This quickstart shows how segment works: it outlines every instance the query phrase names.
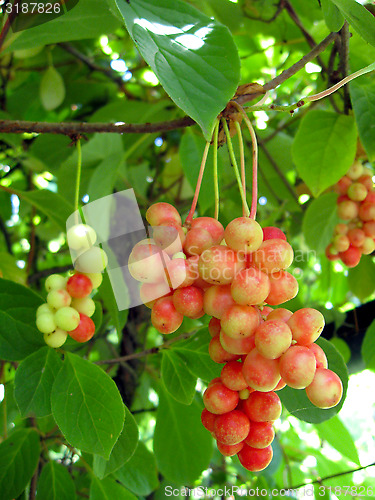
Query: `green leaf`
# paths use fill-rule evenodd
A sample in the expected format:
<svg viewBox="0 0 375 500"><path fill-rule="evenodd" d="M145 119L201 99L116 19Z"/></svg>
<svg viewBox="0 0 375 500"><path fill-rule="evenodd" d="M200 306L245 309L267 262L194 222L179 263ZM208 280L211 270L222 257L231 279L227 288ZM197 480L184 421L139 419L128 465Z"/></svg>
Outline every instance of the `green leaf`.
<svg viewBox="0 0 375 500"><path fill-rule="evenodd" d="M14 255L10 255L9 253L4 251L5 252L0 252L0 258L1 266L2 278L21 284L25 284L27 279L26 269L20 269L17 264L18 260Z"/></svg>
<svg viewBox="0 0 375 500"><path fill-rule="evenodd" d="M331 0L340 10L354 30L367 42L375 47L375 19L371 13L362 5L355 0Z"/></svg>
<svg viewBox="0 0 375 500"><path fill-rule="evenodd" d="M38 481L36 500L76 500L75 486L73 480L66 467L54 461L49 461L43 468Z"/></svg>
<svg viewBox="0 0 375 500"><path fill-rule="evenodd" d="M334 346L341 355L343 358L345 363L348 364L349 361L351 357L351 352L350 348L347 343L342 338L335 336L330 339L330 343L334 345Z"/></svg>
<svg viewBox="0 0 375 500"><path fill-rule="evenodd" d="M195 401L189 406L178 403L160 386L159 402L156 425L154 433L154 450L158 466L163 475L170 480L179 484L192 484L208 466L211 458L213 442L211 436L201 424L200 416L202 407Z"/></svg>
<svg viewBox="0 0 375 500"><path fill-rule="evenodd" d="M23 491L30 480L38 464L40 449L39 435L34 429L28 428L26 429L19 429L13 432L11 436L0 444L0 488L2 500L11 500L17 498Z"/></svg>
<svg viewBox="0 0 375 500"><path fill-rule="evenodd" d="M175 350L164 350L163 352L161 368L161 376L165 386L170 395L176 399L179 402L183 404L190 405L194 398L196 382L197 378L192 375L185 360Z"/></svg>
<svg viewBox="0 0 375 500"><path fill-rule="evenodd" d="M119 10L122 14L129 32L144 58L154 71L162 85L173 101L200 125L207 140L210 140L215 119L235 93L240 75L240 66L237 50L228 28L208 17L186 3L179 0L170 1L166 0L133 0L129 3L122 0L116 0Z"/></svg>
<svg viewBox="0 0 375 500"><path fill-rule="evenodd" d="M375 289L375 264L370 256L362 256L361 260L357 266L349 269L348 276L348 281L350 289L354 295L356 295L362 302L369 296L374 293Z"/></svg>
<svg viewBox="0 0 375 500"><path fill-rule="evenodd" d="M155 459L154 454L148 450L144 443L140 441L135 452L128 462L115 473L115 477L126 487L139 496L147 496L158 487L159 484Z"/></svg>
<svg viewBox="0 0 375 500"><path fill-rule="evenodd" d="M340 115L334 112L319 110L311 110L302 119L293 144L292 150L293 158L299 174L316 197L331 185L335 184L347 172L354 160L356 151L357 137L355 122L353 116Z"/></svg>
<svg viewBox="0 0 375 500"><path fill-rule="evenodd" d="M327 246L332 241L334 228L339 221L337 213L337 194L333 193L327 193L320 196L309 204L304 216L302 227L303 232L306 243L310 248L314 250L319 254L323 254Z"/></svg>
<svg viewBox="0 0 375 500"><path fill-rule="evenodd" d="M322 440L326 441L342 455L346 457L353 462L360 465L360 461L356 447L352 437L347 429L338 416L335 416L328 421L323 422L316 425L319 436Z"/></svg>
<svg viewBox="0 0 375 500"><path fill-rule="evenodd" d="M339 412L345 400L348 382L348 370L341 355L331 343L324 338L320 337L316 342L324 351L327 357L328 363L328 368L336 373L341 379L343 386L343 393L342 398L338 405L329 409L321 409L314 406L308 399L304 390L298 390L287 387L278 392L278 394L283 404L290 413L301 420L312 423L319 423L331 418Z"/></svg>
<svg viewBox="0 0 375 500"><path fill-rule="evenodd" d="M97 455L94 456L93 466L94 472L100 479L102 479L113 472L117 470L127 462L133 455L137 447L139 434L137 424L133 416L125 405L125 420L123 429L114 447L108 461Z"/></svg>
<svg viewBox="0 0 375 500"><path fill-rule="evenodd" d="M15 398L20 409L22 417L31 414L37 417L43 417L51 414L51 404L50 400L52 387L54 381L62 365L60 358L54 349L45 346L40 349L23 360L17 368L15 378Z"/></svg>
<svg viewBox="0 0 375 500"><path fill-rule="evenodd" d="M34 47L66 41L80 40L99 37L101 35L107 33L112 33L121 25L102 0L80 0L75 7L62 16L48 22L14 34L9 39L10 50L28 49Z"/></svg>
<svg viewBox="0 0 375 500"><path fill-rule="evenodd" d="M36 308L42 304L42 299L28 288L8 280L0 279L0 358L11 361L17 361L26 357L41 347L45 345L42 334L36 329L35 322Z"/></svg>
<svg viewBox="0 0 375 500"><path fill-rule="evenodd" d="M332 3L332 0L320 0L325 22L329 30L333 32L338 32L342 27L344 23L345 19L340 11L337 6Z"/></svg>
<svg viewBox="0 0 375 500"><path fill-rule="evenodd" d="M25 201L38 209L57 225L65 232L66 230L66 221L73 211L73 206L58 194L46 189L41 190L25 191L19 191L15 190L14 193L21 198L21 200ZM55 210L57 206L59 210Z"/></svg>
<svg viewBox="0 0 375 500"><path fill-rule="evenodd" d="M174 343L171 349L186 361L188 368L191 373L205 381L209 381L216 377L220 376L222 366L212 361L208 352L208 347L211 337L206 326L198 331L195 335L186 340Z"/></svg>
<svg viewBox="0 0 375 500"><path fill-rule="evenodd" d="M64 81L59 72L51 65L44 73L40 85L40 97L43 107L48 111L54 110L61 105L64 100L65 96L65 86Z"/></svg>
<svg viewBox="0 0 375 500"><path fill-rule="evenodd" d="M124 408L120 394L113 380L102 370L97 366L74 354L66 353L63 365L58 374L52 388L51 400L52 412L57 424L69 443L84 451L97 454L108 460L112 449L122 430L124 421Z"/></svg>
<svg viewBox="0 0 375 500"><path fill-rule="evenodd" d="M137 500L135 496L118 483L111 478L107 478L100 480L94 476L92 476L89 500Z"/></svg>
<svg viewBox="0 0 375 500"><path fill-rule="evenodd" d="M375 114L375 84L372 78L368 77L367 78L361 77L361 78L351 83L350 84L350 94L360 139L367 154L369 162L375 161L375 128L373 125L373 118Z"/></svg>
<svg viewBox="0 0 375 500"><path fill-rule="evenodd" d="M373 321L367 330L363 341L361 351L362 357L366 366L366 368L375 371L375 321Z"/></svg>
<svg viewBox="0 0 375 500"><path fill-rule="evenodd" d="M112 287L109 278L108 273L104 271L103 276L103 280L99 290L100 296L102 298L105 308L108 312L110 314L111 320L119 335L121 334L122 330L125 325L127 321L128 314L128 310L119 311Z"/></svg>

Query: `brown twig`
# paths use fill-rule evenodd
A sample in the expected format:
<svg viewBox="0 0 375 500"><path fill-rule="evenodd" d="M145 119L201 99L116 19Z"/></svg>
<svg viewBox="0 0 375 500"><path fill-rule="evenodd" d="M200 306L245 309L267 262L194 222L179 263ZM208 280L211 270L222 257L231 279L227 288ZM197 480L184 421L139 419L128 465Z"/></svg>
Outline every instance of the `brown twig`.
<svg viewBox="0 0 375 500"><path fill-rule="evenodd" d="M79 134L104 133L150 133L174 130L181 128L189 127L195 124L192 118L185 116L185 117L170 121L155 123L132 124L95 123L75 122L57 123L35 122L15 120L0 120L0 133L42 133L61 134L69 136L73 136ZM319 44L299 61L263 86L264 90L269 90L274 89L298 72L309 62L318 56L338 36L337 33L331 33ZM260 92L239 96L236 100L239 104L243 104L261 96Z"/></svg>
<svg viewBox="0 0 375 500"><path fill-rule="evenodd" d="M172 344L178 341L190 338L197 331L192 331L194 332L185 333L158 346L145 350L141 352L132 353L121 357L108 360L100 360L95 362L95 364L100 365L108 364L109 365L115 364L133 359L136 359L148 356L148 355L157 353L161 350L167 348Z"/></svg>

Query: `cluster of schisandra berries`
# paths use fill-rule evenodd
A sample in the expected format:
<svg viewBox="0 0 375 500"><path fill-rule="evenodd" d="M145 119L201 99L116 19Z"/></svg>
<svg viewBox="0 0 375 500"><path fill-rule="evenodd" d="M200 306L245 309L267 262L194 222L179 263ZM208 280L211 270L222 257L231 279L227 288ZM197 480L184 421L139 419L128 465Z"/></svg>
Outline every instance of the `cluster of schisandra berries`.
<svg viewBox="0 0 375 500"><path fill-rule="evenodd" d="M174 207L166 203L157 203L149 208L145 217L154 229L152 239L142 241L135 246L129 258L129 270L133 277L142 283L140 293L144 303L152 308L151 321L160 333L169 334L179 329L184 317L199 318L205 314L210 315L209 330L212 337L209 347L209 353L213 361L224 364L220 378L212 380L203 396L205 408L202 414L202 423L213 435L217 441L219 451L226 456L238 455L241 464L248 470L257 471L264 469L272 459L273 422L281 415L281 403L276 391L287 385L296 389L305 389L309 400L319 408L328 408L337 405L342 395L341 379L327 367L327 359L322 349L314 343L324 328L324 317L316 309L304 308L293 313L285 308L273 308L295 297L298 291L298 284L293 275L286 270L293 262L293 251L282 231L276 227L261 228L257 222L247 217L236 218L224 229L218 220L208 217L199 217L193 220L186 233L182 228L180 216Z"/></svg>
<svg viewBox="0 0 375 500"><path fill-rule="evenodd" d="M94 246L97 237L93 228L84 224L77 224L68 230L67 237L68 245L78 257L75 263L76 270L73 275L67 277L57 274L50 275L46 280L45 287L48 292L46 302L37 309L36 318L36 325L39 331L43 333L46 344L54 348L61 347L67 339L68 335L78 342L82 343L91 339L95 332L95 325L91 318L95 311L95 303L90 296L94 290L98 288L102 281L102 273L107 263L107 257L104 251L98 247Z"/></svg>
<svg viewBox="0 0 375 500"><path fill-rule="evenodd" d="M334 188L339 195L337 202L337 210L339 218L346 222L336 224L332 241L328 246L326 250L326 255L328 259L333 261L341 259L344 264L351 268L358 265L362 255L370 255L375 249L375 192L372 177L372 172L366 168L357 160L352 166L345 176L340 179Z"/></svg>

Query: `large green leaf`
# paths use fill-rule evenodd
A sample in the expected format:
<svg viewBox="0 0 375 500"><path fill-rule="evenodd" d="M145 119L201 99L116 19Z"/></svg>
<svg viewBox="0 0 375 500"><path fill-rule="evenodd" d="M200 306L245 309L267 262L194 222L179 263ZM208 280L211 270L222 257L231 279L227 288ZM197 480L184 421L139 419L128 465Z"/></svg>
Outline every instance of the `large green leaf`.
<svg viewBox="0 0 375 500"><path fill-rule="evenodd" d="M15 398L23 416L31 414L37 417L43 417L51 414L51 405L50 401L52 386L57 374L62 366L60 358L54 349L45 346L40 349L23 360L17 368L15 378Z"/></svg>
<svg viewBox="0 0 375 500"><path fill-rule="evenodd" d="M129 2L122 0L115 0L119 10L122 14L129 32L144 58L154 71L162 85L173 101L200 125L206 138L210 139L215 119L234 95L240 77L240 66L237 50L228 28L216 22L181 0L174 0L171 4L170 0L133 0Z"/></svg>
<svg viewBox="0 0 375 500"><path fill-rule="evenodd" d="M114 447L108 460L106 460L102 457L98 455L95 455L93 464L94 472L100 479L102 479L122 466L131 458L137 448L138 440L138 426L133 416L125 405L125 420L123 429Z"/></svg>
<svg viewBox="0 0 375 500"><path fill-rule="evenodd" d="M189 406L178 403L161 387L159 397L159 404L157 414L157 420L154 435L154 450L158 466L163 475L170 480L179 484L192 484L208 466L212 453L212 437L202 425L200 419L201 409L199 404L195 401Z"/></svg>
<svg viewBox="0 0 375 500"><path fill-rule="evenodd" d="M144 443L140 441L135 452L128 462L115 473L116 478L126 487L139 496L147 496L158 487L159 484L155 459L154 455L147 448Z"/></svg>
<svg viewBox="0 0 375 500"><path fill-rule="evenodd" d="M163 352L161 368L161 374L165 387L171 396L175 398L178 402L189 405L192 401L194 397L197 378L193 376L188 367L188 365L184 358L179 355L175 350L164 350Z"/></svg>
<svg viewBox="0 0 375 500"><path fill-rule="evenodd" d="M38 481L36 500L76 500L75 486L73 480L66 467L54 461L49 461L43 468Z"/></svg>
<svg viewBox="0 0 375 500"><path fill-rule="evenodd" d="M124 421L124 408L120 394L113 380L102 370L97 366L86 360L74 354L66 353L63 365L58 374L53 385L51 397L52 412L57 424L67 440L74 446L84 451L97 454L108 460L112 449L122 430Z"/></svg>
<svg viewBox="0 0 375 500"><path fill-rule="evenodd" d="M347 429L337 415L327 421L315 425L321 439L328 442L333 447L342 455L346 457L356 464L360 465L358 453L352 437Z"/></svg>
<svg viewBox="0 0 375 500"><path fill-rule="evenodd" d="M90 491L90 500L114 500L112 499L121 500L137 500L135 496L121 485L111 478L107 478L100 480L94 476L92 476Z"/></svg>
<svg viewBox="0 0 375 500"><path fill-rule="evenodd" d="M325 22L329 30L334 32L338 32L344 24L345 19L340 11L337 6L332 3L332 0L320 0Z"/></svg>
<svg viewBox="0 0 375 500"><path fill-rule="evenodd" d="M41 333L36 329L35 322L36 308L42 304L42 299L37 295L26 287L4 279L0 279L0 358L11 361L21 360L45 344Z"/></svg>
<svg viewBox="0 0 375 500"><path fill-rule="evenodd" d="M64 15L48 22L14 34L10 39L10 50L14 50L27 49L44 45L66 41L94 38L106 33L111 33L120 26L119 22L102 0L79 0L76 6Z"/></svg>
<svg viewBox="0 0 375 500"><path fill-rule="evenodd" d="M341 379L343 386L343 393L342 398L338 405L329 409L321 409L314 406L309 400L306 395L305 390L298 390L287 387L278 392L282 402L290 414L304 421L312 423L319 423L329 419L339 412L345 400L348 382L348 370L341 355L331 343L321 337L315 342L325 351L328 361L328 365L329 369L335 372Z"/></svg>
<svg viewBox="0 0 375 500"><path fill-rule="evenodd" d="M38 463L40 451L39 435L35 430L31 428L25 429L18 429L7 439L0 443L0 491L2 500L11 500L16 498L21 494L34 473Z"/></svg>
<svg viewBox="0 0 375 500"><path fill-rule="evenodd" d="M191 373L207 382L220 375L222 366L212 361L208 352L208 348L211 337L206 327L201 329L193 336L188 339L175 343L173 345L172 349L187 362L187 366Z"/></svg>
<svg viewBox="0 0 375 500"><path fill-rule="evenodd" d="M360 139L367 154L369 161L375 161L375 128L373 125L373 118L375 114L375 84L372 77L362 77L350 83L350 93Z"/></svg>
<svg viewBox="0 0 375 500"><path fill-rule="evenodd" d="M367 369L375 371L375 321L373 321L367 330L362 344L361 353Z"/></svg>
<svg viewBox="0 0 375 500"><path fill-rule="evenodd" d="M337 6L353 28L362 36L365 41L374 46L375 46L375 20L373 16L365 7L355 0L331 0Z"/></svg>
<svg viewBox="0 0 375 500"><path fill-rule="evenodd" d="M327 246L332 240L334 227L339 222L337 212L337 195L334 193L327 193L312 201L305 212L302 226L303 232L307 245L318 253L324 253Z"/></svg>
<svg viewBox="0 0 375 500"><path fill-rule="evenodd" d="M110 281L107 271L103 275L103 281L100 287L99 292L103 300L105 309L109 312L112 321L119 335L121 334L122 330L126 323L128 315L128 310L119 311L114 293Z"/></svg>
<svg viewBox="0 0 375 500"><path fill-rule="evenodd" d="M356 267L349 269L348 278L349 287L353 294L357 296L361 301L363 301L375 292L375 265L373 261L370 256L362 256L362 257L359 263Z"/></svg>
<svg viewBox="0 0 375 500"><path fill-rule="evenodd" d="M331 185L335 184L347 172L355 158L357 139L357 132L353 116L340 115L334 112L319 110L311 110L302 119L293 144L292 150L293 158L299 174L316 197Z"/></svg>

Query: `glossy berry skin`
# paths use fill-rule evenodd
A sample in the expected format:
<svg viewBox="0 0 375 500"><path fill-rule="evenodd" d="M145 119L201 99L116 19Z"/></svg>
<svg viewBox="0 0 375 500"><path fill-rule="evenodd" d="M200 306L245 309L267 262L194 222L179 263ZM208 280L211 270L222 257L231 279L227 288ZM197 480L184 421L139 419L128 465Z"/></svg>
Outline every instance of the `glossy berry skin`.
<svg viewBox="0 0 375 500"><path fill-rule="evenodd" d="M211 235L214 245L218 244L222 241L224 234L224 229L221 223L217 220L211 217L199 217L192 220L191 227L193 229L204 229Z"/></svg>
<svg viewBox="0 0 375 500"><path fill-rule="evenodd" d="M217 415L210 412L205 408L204 408L201 414L201 421L204 427L210 432L214 432L214 427L215 421L218 416Z"/></svg>
<svg viewBox="0 0 375 500"><path fill-rule="evenodd" d="M82 274L76 273L67 280L66 289L72 298L83 298L89 295L92 291L92 283L90 279L86 276Z"/></svg>
<svg viewBox="0 0 375 500"><path fill-rule="evenodd" d="M53 314L51 313L45 312L40 314L39 314L36 319L36 323L37 329L41 332L45 334L49 334L53 332L56 328L56 322Z"/></svg>
<svg viewBox="0 0 375 500"><path fill-rule="evenodd" d="M273 455L272 447L271 446L261 449L253 448L245 444L241 450L237 455L242 466L246 469L253 472L260 471L264 470L270 463L272 459Z"/></svg>
<svg viewBox="0 0 375 500"><path fill-rule="evenodd" d="M231 249L244 254L248 254L258 249L262 243L263 239L263 231L259 224L254 220L248 217L240 217L231 221L226 228L224 233L224 237L227 244Z"/></svg>
<svg viewBox="0 0 375 500"><path fill-rule="evenodd" d="M279 320L287 322L289 320L293 313L289 310L284 308L278 308L269 313L267 317L268 320Z"/></svg>
<svg viewBox="0 0 375 500"><path fill-rule="evenodd" d="M85 224L77 224L68 229L67 234L67 242L70 248L74 250L87 250L95 244L97 237L95 230L91 227Z"/></svg>
<svg viewBox="0 0 375 500"><path fill-rule="evenodd" d="M318 368L316 371L313 381L306 389L306 394L312 404L320 408L327 409L336 406L340 401L342 396L343 390L342 382L336 373L328 369Z"/></svg>
<svg viewBox="0 0 375 500"><path fill-rule="evenodd" d="M79 312L80 319L79 324L74 330L68 331L68 334L75 340L80 343L86 342L92 338L95 332L95 325L93 321L87 316Z"/></svg>
<svg viewBox="0 0 375 500"><path fill-rule="evenodd" d="M271 422L258 422L250 421L250 430L248 435L244 441L246 445L255 448L262 449L268 447L272 442L275 436L275 432L273 426Z"/></svg>
<svg viewBox="0 0 375 500"><path fill-rule="evenodd" d="M250 429L250 422L247 416L242 412L234 409L233 411L223 414L217 416L214 425L214 434L217 440L226 445L233 445L238 444L246 438Z"/></svg>
<svg viewBox="0 0 375 500"><path fill-rule="evenodd" d="M270 287L270 291L265 301L269 305L273 306L282 304L292 299L297 295L298 291L298 283L296 279L293 275L286 271L279 271L269 275Z"/></svg>
<svg viewBox="0 0 375 500"><path fill-rule="evenodd" d="M235 304L235 302L231 294L231 285L225 285L221 286L219 285L209 287L209 288L204 291L203 306L204 311L206 315L212 316L218 319L221 319L226 309Z"/></svg>
<svg viewBox="0 0 375 500"><path fill-rule="evenodd" d="M337 212L340 219L345 220L350 220L355 218L358 214L359 209L357 203L353 201L348 199L349 200L344 200L339 202L337 208Z"/></svg>
<svg viewBox="0 0 375 500"><path fill-rule="evenodd" d="M264 358L255 347L247 356L243 364L243 374L248 386L258 391L267 392L272 391L278 383L280 379L280 372L277 360L269 359Z"/></svg>
<svg viewBox="0 0 375 500"><path fill-rule="evenodd" d="M99 288L100 284L101 285L103 278L103 274L101 273L85 273L85 277L86 275L90 280L92 284L92 288L95 289Z"/></svg>
<svg viewBox="0 0 375 500"><path fill-rule="evenodd" d="M250 394L248 399L243 402L243 409L251 421L258 422L272 422L276 420L280 417L282 408L280 399L276 393L272 391L268 392L263 392L255 391Z"/></svg>
<svg viewBox="0 0 375 500"><path fill-rule="evenodd" d="M167 263L166 270L166 274L165 281L170 288L174 289L186 287L192 285L195 279L193 273L189 264L187 260L182 258L173 259Z"/></svg>
<svg viewBox="0 0 375 500"><path fill-rule="evenodd" d="M209 386L206 390L203 395L203 402L207 410L217 415L223 414L231 411L235 409L238 403L239 399L238 392L230 390L221 383L219 382L213 385Z"/></svg>
<svg viewBox="0 0 375 500"><path fill-rule="evenodd" d="M231 285L231 293L234 300L237 304L244 305L255 305L263 303L267 297L270 291L270 283L267 275L258 269L254 268L249 268L241 271L236 275Z"/></svg>
<svg viewBox="0 0 375 500"><path fill-rule="evenodd" d="M176 311L171 297L164 297L157 300L153 306L151 316L151 321L154 327L161 333L165 334L169 334L174 332L181 326L183 319L183 315Z"/></svg>
<svg viewBox="0 0 375 500"><path fill-rule="evenodd" d="M261 355L268 359L278 359L284 352L288 350L291 345L292 339L292 333L288 325L284 321L278 320L268 320L268 319L258 327L255 333L255 344Z"/></svg>
<svg viewBox="0 0 375 500"><path fill-rule="evenodd" d="M233 354L242 355L246 354L253 350L255 346L254 340L254 336L244 337L235 339L230 337L225 334L223 330L221 330L220 335L220 340L221 344L225 351Z"/></svg>
<svg viewBox="0 0 375 500"><path fill-rule="evenodd" d="M217 444L218 451L224 456L228 457L236 455L243 448L244 444L243 442L239 443L235 445L226 445L218 441Z"/></svg>
<svg viewBox="0 0 375 500"><path fill-rule="evenodd" d="M251 306L243 306L236 304L225 310L221 319L221 325L222 329L227 336L236 339L252 336L260 323L260 315L258 310Z"/></svg>
<svg viewBox="0 0 375 500"><path fill-rule="evenodd" d="M75 329L79 325L80 319L80 314L74 308L70 307L64 307L55 312L55 318L56 326L63 330L67 331L71 331Z"/></svg>
<svg viewBox="0 0 375 500"><path fill-rule="evenodd" d="M53 290L64 289L65 289L66 283L67 282L66 278L60 275L56 274L52 274L46 279L45 284L45 288L47 292L49 292Z"/></svg>
<svg viewBox="0 0 375 500"><path fill-rule="evenodd" d="M186 254L190 256L195 256L200 255L207 249L214 245L215 240L207 230L203 228L196 228L188 231L186 235L185 241L183 247Z"/></svg>
<svg viewBox="0 0 375 500"><path fill-rule="evenodd" d="M235 360L239 357L237 356L239 355L231 353L224 349L221 343L220 338L219 334L212 338L209 344L208 351L211 358L214 362L219 364L224 363L228 361Z"/></svg>
<svg viewBox="0 0 375 500"><path fill-rule="evenodd" d="M61 307L65 307L70 305L71 301L72 300L70 295L66 290L62 289L56 289L58 290L53 290L47 294L47 304L52 308L56 309L60 309Z"/></svg>
<svg viewBox="0 0 375 500"><path fill-rule="evenodd" d="M88 297L83 297L85 298L77 299L73 299L71 305L74 309L75 309L80 313L84 314L89 317L91 317L94 313L96 308L95 303L92 299Z"/></svg>
<svg viewBox="0 0 375 500"><path fill-rule="evenodd" d="M159 202L154 204L149 207L146 213L146 218L151 226L157 226L166 221L172 220L181 226L182 223L181 218L176 208L172 205L168 203L163 202Z"/></svg>
<svg viewBox="0 0 375 500"><path fill-rule="evenodd" d="M271 239L282 239L286 241L287 240L286 236L281 229L280 229L276 227L271 226L263 228L263 241Z"/></svg>
<svg viewBox="0 0 375 500"><path fill-rule="evenodd" d="M146 242L141 242L133 248L128 260L128 268L131 275L135 280L145 283L157 283L163 281L165 278L165 266L169 263L170 259L167 254L154 244Z"/></svg>
<svg viewBox="0 0 375 500"><path fill-rule="evenodd" d="M172 256L178 252L182 252L183 244L185 240L185 233L180 225L173 221L169 221L167 222L163 222L158 226L152 228L152 236L156 244L162 249L170 256Z"/></svg>
<svg viewBox="0 0 375 500"><path fill-rule="evenodd" d="M328 361L324 351L323 350L320 346L315 343L311 343L313 344L307 346L313 353L315 357L316 361L316 368L328 368Z"/></svg>
<svg viewBox="0 0 375 500"><path fill-rule="evenodd" d="M201 316L203 312L203 291L197 287L191 286L181 288L174 291L172 300L175 307L177 311L187 317L192 318L196 318Z"/></svg>
<svg viewBox="0 0 375 500"><path fill-rule="evenodd" d="M264 272L268 274L287 269L293 261L294 254L291 246L284 239L271 239L263 242L259 249L253 254L253 263Z"/></svg>
<svg viewBox="0 0 375 500"><path fill-rule="evenodd" d="M50 314L54 314L55 313L55 309L50 307L48 304L45 303L38 307L36 314L37 317L42 314L46 313Z"/></svg>
<svg viewBox="0 0 375 500"><path fill-rule="evenodd" d="M303 308L296 311L287 322L288 325L292 331L293 339L300 345L306 346L309 345L317 340L323 330L325 323L324 316L318 311L312 308Z"/></svg>
<svg viewBox="0 0 375 500"><path fill-rule="evenodd" d="M158 283L142 283L139 291L140 299L146 307L152 309L153 306L157 299L167 296L172 294L171 290L167 284L163 281Z"/></svg>
<svg viewBox="0 0 375 500"><path fill-rule="evenodd" d="M65 342L68 336L67 332L62 330L58 328L56 328L56 330L51 333L45 333L43 337L46 344L50 347L54 348L58 348L62 346Z"/></svg>
<svg viewBox="0 0 375 500"><path fill-rule="evenodd" d="M206 249L201 255L198 264L199 275L205 282L215 285L225 285L231 283L238 272L245 267L245 260L240 260L237 253L226 246L221 245L217 245Z"/></svg>
<svg viewBox="0 0 375 500"><path fill-rule="evenodd" d="M356 267L359 263L362 255L361 250L357 247L351 245L348 250L339 254L339 256L344 264L348 267L351 268Z"/></svg>
<svg viewBox="0 0 375 500"><path fill-rule="evenodd" d="M221 372L221 380L224 385L230 389L235 391L239 391L243 390L247 388L247 384L243 376L242 369L242 363L235 361L228 361L224 366Z"/></svg>
<svg viewBox="0 0 375 500"><path fill-rule="evenodd" d="M105 251L98 247L91 247L90 249L79 255L79 257L75 260L74 265L75 269L80 272L85 274L92 273L100 273L104 270L108 263L108 257Z"/></svg>
<svg viewBox="0 0 375 500"><path fill-rule="evenodd" d="M216 318L212 317L208 325L208 330L211 336L211 337L215 337L215 336L220 334L221 326L220 320Z"/></svg>
<svg viewBox="0 0 375 500"><path fill-rule="evenodd" d="M292 346L280 357L279 364L280 373L282 378L287 385L295 389L302 389L307 387L312 381L314 377L316 368L316 359L314 353L306 347L295 345Z"/></svg>

